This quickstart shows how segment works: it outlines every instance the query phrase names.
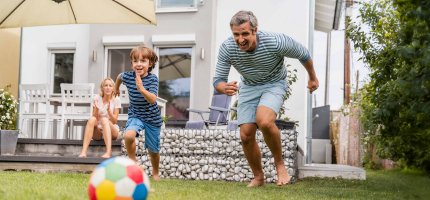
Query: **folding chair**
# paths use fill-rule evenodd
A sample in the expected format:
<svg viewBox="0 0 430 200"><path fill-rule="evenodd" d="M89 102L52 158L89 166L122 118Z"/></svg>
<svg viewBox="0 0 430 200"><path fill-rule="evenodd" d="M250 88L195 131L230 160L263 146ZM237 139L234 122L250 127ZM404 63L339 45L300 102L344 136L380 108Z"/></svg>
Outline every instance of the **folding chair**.
<svg viewBox="0 0 430 200"><path fill-rule="evenodd" d="M61 89L61 112L55 117L60 118L60 138L75 139L79 138L77 136L73 137L73 133L74 127L73 123L75 120L80 121L87 121L92 115L93 109L94 83L76 84L67 84L63 83L60 85ZM67 132L67 136L64 135L64 131L69 121L70 123L69 129Z"/></svg>
<svg viewBox="0 0 430 200"><path fill-rule="evenodd" d="M50 116L49 91L49 84L21 84L20 87L21 91L20 104L20 111L19 116L20 124L20 129L29 134L31 138L42 138L46 139L48 136L48 131ZM42 135L38 135L38 120L44 120L44 126L43 130ZM24 124L25 120L27 123L27 130L24 125ZM31 129L29 124L29 120L31 120ZM32 123L34 119L37 123Z"/></svg>
<svg viewBox="0 0 430 200"><path fill-rule="evenodd" d="M228 117L230 112L230 108L231 96L225 95L226 94L215 93L212 98L211 105L208 110L202 110L189 108L186 110L192 113L197 113L201 117L201 121L188 121L185 128L196 129L202 129L205 127L209 129L210 126L228 125ZM204 118L204 114L208 114L208 118Z"/></svg>

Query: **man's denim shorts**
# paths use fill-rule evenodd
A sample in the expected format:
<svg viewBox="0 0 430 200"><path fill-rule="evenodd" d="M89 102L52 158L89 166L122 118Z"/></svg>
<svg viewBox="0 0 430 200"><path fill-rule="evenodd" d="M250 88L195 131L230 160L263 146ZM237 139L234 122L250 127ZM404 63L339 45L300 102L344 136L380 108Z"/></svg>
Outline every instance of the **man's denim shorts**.
<svg viewBox="0 0 430 200"><path fill-rule="evenodd" d="M262 105L271 108L277 114L284 102L284 96L286 93L288 86L286 80L281 80L276 82L262 85L258 85L252 86L243 84L240 84L238 102L238 121L239 125L247 123L256 123L256 115L257 107Z"/></svg>
<svg viewBox="0 0 430 200"><path fill-rule="evenodd" d="M149 151L155 153L159 153L160 149L160 135L161 127L154 126L147 123L137 118L129 118L127 121L125 130L126 132L129 130L133 130L136 132L136 136L143 130L145 130L145 148L149 149Z"/></svg>

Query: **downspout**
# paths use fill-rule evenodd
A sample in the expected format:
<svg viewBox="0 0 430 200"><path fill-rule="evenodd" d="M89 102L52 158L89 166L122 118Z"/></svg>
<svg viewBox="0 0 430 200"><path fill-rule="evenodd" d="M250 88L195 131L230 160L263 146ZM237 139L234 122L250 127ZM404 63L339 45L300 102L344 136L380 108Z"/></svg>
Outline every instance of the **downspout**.
<svg viewBox="0 0 430 200"><path fill-rule="evenodd" d="M18 93L17 95L18 103L21 98L21 87L20 87L22 83L21 81L22 75L22 57L23 39L23 27L20 27L20 33L19 56L19 63L18 68L19 66L18 73ZM20 121L18 118L17 128L20 129L18 128L22 127L22 124L20 124L21 119ZM21 113L21 107L19 103L18 108L18 114Z"/></svg>
<svg viewBox="0 0 430 200"><path fill-rule="evenodd" d="M306 159L305 164L311 164L312 162L312 95L308 89L306 93L307 95L307 125L306 142L307 140L306 147L306 156L305 154ZM315 17L315 0L310 0L309 3L309 32L308 45L308 49L312 58L313 52L313 37Z"/></svg>
<svg viewBox="0 0 430 200"><path fill-rule="evenodd" d="M331 45L331 31L330 31L328 32L327 33L327 41L326 58L326 72L325 76L326 78L325 83L325 87L324 98L325 96L324 102L324 106L329 105L329 89L330 71L330 67Z"/></svg>

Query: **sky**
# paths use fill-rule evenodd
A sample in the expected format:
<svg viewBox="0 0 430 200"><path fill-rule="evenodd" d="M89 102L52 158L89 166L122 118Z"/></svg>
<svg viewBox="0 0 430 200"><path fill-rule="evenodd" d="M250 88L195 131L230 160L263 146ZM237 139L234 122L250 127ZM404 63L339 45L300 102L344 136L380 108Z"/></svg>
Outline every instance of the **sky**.
<svg viewBox="0 0 430 200"><path fill-rule="evenodd" d="M343 16L340 25L339 30L333 30L331 33L331 40L330 57L329 72L330 70L328 85L328 102L331 110L339 110L343 104L344 61L344 18ZM324 106L325 104L326 69L327 41L327 33L318 31L314 31L314 41L313 54L314 66L320 85L318 90L314 92L312 106L315 107ZM356 74L359 73L358 86L361 87L368 79L369 70L362 61L357 61L361 54L352 48L354 47L351 44L351 82L353 89L356 87ZM353 12L353 16L355 19L358 13L356 5L354 6Z"/></svg>

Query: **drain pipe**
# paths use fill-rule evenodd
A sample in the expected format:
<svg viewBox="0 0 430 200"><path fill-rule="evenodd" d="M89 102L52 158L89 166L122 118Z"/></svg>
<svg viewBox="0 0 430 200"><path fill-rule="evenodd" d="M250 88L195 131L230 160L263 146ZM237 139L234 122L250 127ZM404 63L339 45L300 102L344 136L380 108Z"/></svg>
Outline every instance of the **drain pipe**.
<svg viewBox="0 0 430 200"><path fill-rule="evenodd" d="M307 148L306 152L307 154L306 159L306 163L304 164L311 164L312 162L312 96L309 90L307 92L308 99L307 97L308 102L307 107L308 107L307 118L308 123L307 124L307 134L306 138L307 144L306 142Z"/></svg>
<svg viewBox="0 0 430 200"><path fill-rule="evenodd" d="M306 156L305 164L311 164L312 162L312 121L313 117L312 116L312 95L309 90L305 89L307 90L307 123L306 144ZM315 0L310 0L309 3L309 32L308 45L308 49L311 55L312 57L313 55L313 40L314 34L315 10Z"/></svg>

